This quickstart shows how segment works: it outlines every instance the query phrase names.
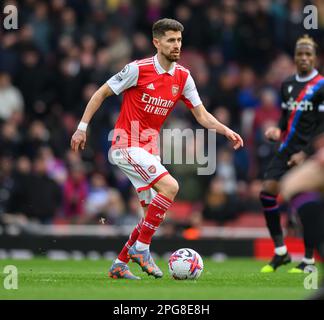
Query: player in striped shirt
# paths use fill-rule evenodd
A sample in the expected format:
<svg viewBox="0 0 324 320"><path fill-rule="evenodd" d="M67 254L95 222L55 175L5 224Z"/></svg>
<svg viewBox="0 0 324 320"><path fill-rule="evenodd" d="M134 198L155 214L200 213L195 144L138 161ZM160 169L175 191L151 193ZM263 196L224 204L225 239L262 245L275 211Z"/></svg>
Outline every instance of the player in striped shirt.
<svg viewBox="0 0 324 320"><path fill-rule="evenodd" d="M290 262L291 258L284 243L283 234L280 222L280 214L277 199L279 191L279 182L281 178L290 168L303 162L305 158L312 153L312 143L315 137L324 131L324 77L315 69L316 57L316 43L308 36L306 35L297 40L295 51L295 61L297 69L297 74L290 77L284 81L281 87L282 111L282 115L278 127L273 127L268 129L265 134L268 139L274 141L280 141L279 147L265 172L264 176L263 189L260 195L260 199L264 209L264 213L268 229L275 246L275 251L271 262L262 268L260 272L273 272L279 267ZM298 273L303 272L306 267L314 264L313 251L313 243L304 234L305 252L305 256L302 261L297 267L290 270L291 273Z"/></svg>

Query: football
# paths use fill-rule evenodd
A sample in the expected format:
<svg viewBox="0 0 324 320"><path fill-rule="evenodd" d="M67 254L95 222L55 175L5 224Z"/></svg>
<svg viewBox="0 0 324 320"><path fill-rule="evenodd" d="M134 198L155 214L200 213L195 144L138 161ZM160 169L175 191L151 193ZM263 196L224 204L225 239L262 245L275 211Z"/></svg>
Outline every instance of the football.
<svg viewBox="0 0 324 320"><path fill-rule="evenodd" d="M179 280L192 279L194 280L199 278L203 270L204 264L203 266L203 261L201 257L197 252L192 249L186 248L182 248L172 253L169 259L168 265L170 274L174 279Z"/></svg>

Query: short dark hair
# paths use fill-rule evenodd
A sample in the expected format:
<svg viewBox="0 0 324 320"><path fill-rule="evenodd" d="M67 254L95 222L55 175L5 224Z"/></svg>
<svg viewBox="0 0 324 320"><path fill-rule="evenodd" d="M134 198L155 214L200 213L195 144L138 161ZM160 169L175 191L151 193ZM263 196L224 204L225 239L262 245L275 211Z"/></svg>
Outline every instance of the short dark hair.
<svg viewBox="0 0 324 320"><path fill-rule="evenodd" d="M153 38L158 38L164 36L166 31L178 31L183 32L184 28L182 24L176 20L167 18L165 18L157 21L153 24L152 31Z"/></svg>

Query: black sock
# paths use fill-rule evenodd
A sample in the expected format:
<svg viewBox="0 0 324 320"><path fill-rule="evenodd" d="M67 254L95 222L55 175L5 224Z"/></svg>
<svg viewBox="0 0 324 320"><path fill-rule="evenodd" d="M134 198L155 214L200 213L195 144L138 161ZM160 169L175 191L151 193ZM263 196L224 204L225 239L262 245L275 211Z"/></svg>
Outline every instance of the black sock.
<svg viewBox="0 0 324 320"><path fill-rule="evenodd" d="M305 230L303 227L303 233L304 247L305 253L304 257L308 259L313 259L314 253L314 249L315 245L307 232L305 234ZM301 222L302 226L303 225L308 222L305 221L305 215L301 214L303 215L299 215Z"/></svg>
<svg viewBox="0 0 324 320"><path fill-rule="evenodd" d="M310 259L312 259L314 255L314 247L309 245L309 243L306 244L306 237L304 233L304 237L305 253L305 258Z"/></svg>
<svg viewBox="0 0 324 320"><path fill-rule="evenodd" d="M305 239L307 238L308 243L312 246L318 249L320 255L324 259L324 203L322 199L320 194L315 192L306 192L297 195L292 199L291 204L297 211L304 229L304 235Z"/></svg>
<svg viewBox="0 0 324 320"><path fill-rule="evenodd" d="M266 223L272 239L275 245L275 247L279 247L284 246L283 234L280 221L280 215L279 206L277 203L276 196L269 194L265 192L261 192L260 195L260 199L264 210L264 214L266 221Z"/></svg>

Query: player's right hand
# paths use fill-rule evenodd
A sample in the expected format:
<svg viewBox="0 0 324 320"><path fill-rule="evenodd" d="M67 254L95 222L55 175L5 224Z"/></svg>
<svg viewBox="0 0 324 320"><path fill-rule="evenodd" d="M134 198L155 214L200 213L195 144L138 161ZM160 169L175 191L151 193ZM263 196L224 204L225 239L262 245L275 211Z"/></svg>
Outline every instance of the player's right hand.
<svg viewBox="0 0 324 320"><path fill-rule="evenodd" d="M265 135L268 140L273 141L279 141L281 136L281 129L276 127L270 127L265 131Z"/></svg>
<svg viewBox="0 0 324 320"><path fill-rule="evenodd" d="M71 139L71 149L76 152L79 150L79 146L82 150L84 150L86 142L86 132L81 130L79 130L77 129L73 135Z"/></svg>
<svg viewBox="0 0 324 320"><path fill-rule="evenodd" d="M228 138L227 139L231 141L233 145L233 148L236 150L243 146L244 145L243 140L240 135L235 132L232 130L226 127L224 135Z"/></svg>

